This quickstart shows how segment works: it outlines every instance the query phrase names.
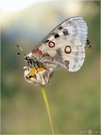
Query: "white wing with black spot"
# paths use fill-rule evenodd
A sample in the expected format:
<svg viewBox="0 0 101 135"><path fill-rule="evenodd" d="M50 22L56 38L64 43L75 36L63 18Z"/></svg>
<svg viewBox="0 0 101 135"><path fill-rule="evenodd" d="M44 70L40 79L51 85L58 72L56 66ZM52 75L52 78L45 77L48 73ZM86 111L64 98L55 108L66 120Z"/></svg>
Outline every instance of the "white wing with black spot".
<svg viewBox="0 0 101 135"><path fill-rule="evenodd" d="M35 51L38 50L41 52L41 57L39 57L39 61L46 64L54 67L55 65L55 69L57 67L63 67L69 71L73 72L79 70L81 67L84 61L85 57L85 49L87 37L88 32L87 28L87 24L86 23L82 17L73 17L66 20L60 24L55 28L33 49L33 55Z"/></svg>

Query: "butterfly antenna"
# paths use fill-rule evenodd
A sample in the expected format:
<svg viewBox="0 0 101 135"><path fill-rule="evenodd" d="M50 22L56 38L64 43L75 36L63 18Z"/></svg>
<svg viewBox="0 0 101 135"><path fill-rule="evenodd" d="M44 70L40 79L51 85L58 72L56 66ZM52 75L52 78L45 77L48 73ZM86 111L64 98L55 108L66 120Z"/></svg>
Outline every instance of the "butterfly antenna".
<svg viewBox="0 0 101 135"><path fill-rule="evenodd" d="M18 53L18 55L22 55L26 56L26 55L21 47L17 44L16 46L22 51L22 53Z"/></svg>

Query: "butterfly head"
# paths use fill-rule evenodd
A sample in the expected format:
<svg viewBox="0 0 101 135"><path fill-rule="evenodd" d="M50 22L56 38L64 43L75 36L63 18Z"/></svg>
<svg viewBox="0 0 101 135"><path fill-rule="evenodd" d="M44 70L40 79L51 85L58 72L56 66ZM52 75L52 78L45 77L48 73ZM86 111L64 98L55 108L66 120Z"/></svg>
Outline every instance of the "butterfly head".
<svg viewBox="0 0 101 135"><path fill-rule="evenodd" d="M28 82L35 85L41 84L44 85L47 83L50 83L51 78L54 72L53 68L48 68L48 69L43 66L41 62L40 64L36 57L33 56L36 56L40 53L38 50L36 50L34 51L35 55L32 54L34 53L32 53L33 51L28 54L26 55L21 47L17 45L18 49L19 47L20 49L23 53L18 53L18 55L24 55L24 57L28 64L27 65L26 67L25 65L23 69L25 70L24 73L24 79Z"/></svg>
<svg viewBox="0 0 101 135"><path fill-rule="evenodd" d="M23 53L18 53L18 55L24 55L24 58L27 62L29 66L32 66L33 62L34 61L35 61L33 56L32 53L26 54L24 52L22 48L18 45L17 46L21 51Z"/></svg>
<svg viewBox="0 0 101 135"><path fill-rule="evenodd" d="M35 59L32 54L33 53L30 53L24 56L24 57L27 62L29 65L29 67L31 63L31 67L33 65L34 67Z"/></svg>

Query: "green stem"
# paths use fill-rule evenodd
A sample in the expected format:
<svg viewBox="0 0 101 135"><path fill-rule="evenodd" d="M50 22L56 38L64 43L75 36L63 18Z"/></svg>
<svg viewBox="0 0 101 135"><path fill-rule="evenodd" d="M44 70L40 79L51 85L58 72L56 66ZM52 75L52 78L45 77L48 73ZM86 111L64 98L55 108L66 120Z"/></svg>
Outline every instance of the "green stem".
<svg viewBox="0 0 101 135"><path fill-rule="evenodd" d="M46 92L44 86L45 85L41 85L42 94L44 99L47 110L48 115L51 128L52 132L52 135L55 135L54 130L54 126L53 125L51 113L49 104Z"/></svg>

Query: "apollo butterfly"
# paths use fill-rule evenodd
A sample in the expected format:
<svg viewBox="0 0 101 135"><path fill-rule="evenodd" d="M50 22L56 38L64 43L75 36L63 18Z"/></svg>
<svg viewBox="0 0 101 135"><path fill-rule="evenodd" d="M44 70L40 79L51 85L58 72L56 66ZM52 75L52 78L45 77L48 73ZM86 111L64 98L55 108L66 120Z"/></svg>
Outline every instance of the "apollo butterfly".
<svg viewBox="0 0 101 135"><path fill-rule="evenodd" d="M90 42L87 38L88 30L87 25L83 18L78 16L79 17L72 17L64 21L57 26L37 45L35 47L28 55L24 54L26 59L28 63L28 65L24 67L25 71L24 72L24 76L25 80L29 82L29 83L36 84L36 85L41 84L45 85L45 84L50 82L52 76L55 70L56 69L62 67L66 69L71 72L74 72L79 70L83 64L85 59L85 48ZM21 50L23 49L21 48L20 48Z"/></svg>

